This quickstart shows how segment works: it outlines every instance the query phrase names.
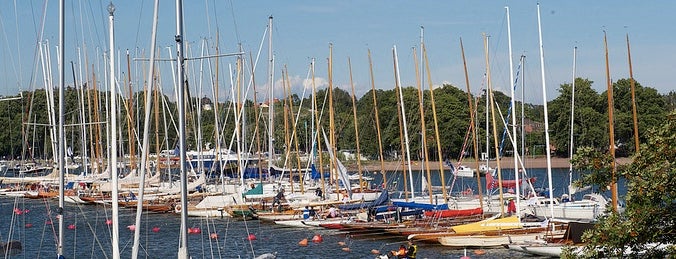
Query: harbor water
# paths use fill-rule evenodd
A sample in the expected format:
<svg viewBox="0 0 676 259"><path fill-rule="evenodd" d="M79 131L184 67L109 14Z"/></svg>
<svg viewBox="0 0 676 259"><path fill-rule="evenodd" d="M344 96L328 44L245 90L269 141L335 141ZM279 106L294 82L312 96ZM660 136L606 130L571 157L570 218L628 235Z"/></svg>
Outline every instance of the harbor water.
<svg viewBox="0 0 676 259"><path fill-rule="evenodd" d="M227 218L189 218L188 228L200 229L188 236L189 252L192 258L252 258L267 253L274 253L279 258L375 258L374 250L386 253L405 243L405 237L370 233L349 233L335 230L286 228L270 223L254 220L238 220ZM54 258L56 254L56 243L58 232L58 220L55 212L58 204L56 199L32 199L0 196L0 237L4 243L9 240L21 240L24 250L10 258ZM64 210L65 232L65 258L111 258L111 248L112 225L106 224L112 213L109 205L81 205L67 204ZM143 213L141 228L141 258L176 258L178 253L180 220L179 214L169 213L165 214ZM420 243L418 247L418 258L461 258L465 253L472 258L523 258L526 254L502 249L487 249L479 251L469 248L465 250L451 249L438 245ZM131 258L133 232L129 229L135 218L135 209L122 208L120 212L120 246L122 258ZM554 193L559 198L568 188L568 169L555 169L553 173ZM453 190L476 189L476 178L456 178ZM534 169L529 171L530 176L537 177L535 188L547 188L546 169ZM395 180L399 189L403 190L403 173L388 173L392 184ZM298 242L306 238L310 240L316 235L321 235L324 241L320 243L310 242L308 246L299 246ZM427 172L413 171L414 187L419 189L422 174ZM438 172L431 172L433 186L442 185ZM513 179L513 171L503 170L506 179ZM377 174L372 174L375 183L382 181ZM620 182L620 193L626 193L626 187ZM446 174L446 180L452 183L452 175ZM480 256L474 252L486 252Z"/></svg>

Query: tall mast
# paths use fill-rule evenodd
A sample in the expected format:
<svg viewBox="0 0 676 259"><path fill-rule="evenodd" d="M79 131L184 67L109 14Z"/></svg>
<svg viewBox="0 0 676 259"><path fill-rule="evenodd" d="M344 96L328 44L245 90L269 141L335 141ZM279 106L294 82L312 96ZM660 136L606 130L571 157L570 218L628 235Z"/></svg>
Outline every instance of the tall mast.
<svg viewBox="0 0 676 259"><path fill-rule="evenodd" d="M576 55L577 47L574 47L573 54L573 71L571 93L571 101L570 136L569 149L570 159L572 159L574 152L574 120L575 98L575 89L576 67ZM573 166L570 162L569 169L569 194L572 196L575 192L572 182Z"/></svg>
<svg viewBox="0 0 676 259"><path fill-rule="evenodd" d="M137 210L135 220L135 226L140 226L143 206L144 197L145 177L147 169L147 159L149 151L149 138L151 109L151 105L154 82L155 70L155 57L157 28L158 20L159 0L154 0L154 7L153 20L151 38L150 56L149 69L146 86L145 97L145 106L143 140L141 153L140 174L140 180L137 204ZM132 249L132 259L138 258L140 239L140 227L134 229L134 241ZM157 116L155 126L158 127ZM157 115L157 107L154 108ZM156 135L159 130L156 129Z"/></svg>
<svg viewBox="0 0 676 259"><path fill-rule="evenodd" d="M126 51L127 70L127 74L128 98L126 108L127 106L127 113L128 135L130 163L130 169L133 170L137 168L136 163L135 150L136 150L134 138L134 124L135 120L133 119L134 115L133 100L132 81L130 69L130 57L129 50Z"/></svg>
<svg viewBox="0 0 676 259"><path fill-rule="evenodd" d="M350 78L350 82L352 93L353 118L355 130L356 154L356 159L357 161L360 191L362 194L364 191L364 180L362 176L361 157L360 143L359 132L357 117L356 102L355 89L353 81L351 61L348 57L348 62Z"/></svg>
<svg viewBox="0 0 676 259"><path fill-rule="evenodd" d="M515 179L515 187L517 195L519 194L520 190L519 174L517 157L519 153L518 152L516 137L516 115L515 98L514 87L517 85L511 85L515 83L514 77L513 66L512 42L511 37L511 25L509 7L507 6L505 7L506 11L507 25L509 56L510 75L510 88L511 100L511 104L512 134L513 160L514 171ZM517 196L516 203L517 212L520 207L520 201L521 199ZM520 217L519 212L516 216Z"/></svg>
<svg viewBox="0 0 676 259"><path fill-rule="evenodd" d="M64 205L65 165L65 161L64 157L65 153L64 147L65 143L64 130L64 99L65 77L64 63L65 57L65 21L65 0L59 0L59 60L58 64L59 68L59 91L58 89L59 100L58 143L58 156L59 178L59 207L58 211L60 216L58 220L59 224L59 231L57 251L58 258L63 258L64 229L64 219L63 214Z"/></svg>
<svg viewBox="0 0 676 259"><path fill-rule="evenodd" d="M633 75L631 55L630 50L630 46L628 32L626 36L627 46L628 58L629 70L631 90L632 102L633 121L635 148L635 152L638 153L639 151L639 136L638 125L637 108L635 96L635 81Z"/></svg>
<svg viewBox="0 0 676 259"><path fill-rule="evenodd" d="M544 56L544 52L542 40L542 35L540 13L540 6L541 5L537 4L537 11L538 29L539 41L540 63L541 70L542 90L544 113L545 139L546 151L547 171L549 192L550 204L549 202L550 211L550 215L554 216L553 209L553 185L552 181L551 158L551 151L549 131L548 114L547 102L546 85L545 75Z"/></svg>
<svg viewBox="0 0 676 259"><path fill-rule="evenodd" d="M268 62L269 60L268 71L269 102L268 105L268 124L269 128L268 145L268 167L270 171L273 165L274 155L274 66L274 59L272 51L273 45L272 46L273 34L273 17L269 15L268 31L269 29L268 50Z"/></svg>
<svg viewBox="0 0 676 259"><path fill-rule="evenodd" d="M394 58L396 87L398 88L398 92L401 105L400 107L401 109L402 122L404 138L404 142L406 150L405 150L409 175L409 182L411 190L411 199L415 198L413 181L411 164L409 143L409 139L407 127L405 108L403 96L403 92L401 84L400 77L398 62L398 57L397 53L396 46L393 46L393 52Z"/></svg>
<svg viewBox="0 0 676 259"><path fill-rule="evenodd" d="M118 198L118 163L117 126L117 86L115 80L115 61L114 48L115 44L114 31L114 14L115 8L112 2L108 5L109 19L109 65L110 73L109 71L110 107L110 118L109 122L110 130L110 166L112 175L111 179L112 187L112 248L113 258L120 258L119 243L119 206L117 196Z"/></svg>
<svg viewBox="0 0 676 259"><path fill-rule="evenodd" d="M461 38L460 40L460 44L463 61L463 65L465 77L466 87L469 107L470 123L470 128L472 129L473 137L472 135L473 141L474 156L477 170L476 173L477 181L477 185L479 197L480 207L483 208L482 187L480 174L479 169L478 143L475 127L476 127L474 112L474 105L472 101L471 91L470 87L469 78L464 51L464 47ZM441 153L441 148L437 142L439 153ZM438 134L438 128L437 131L437 139L439 139ZM435 119L435 127L437 127L436 124L436 116ZM434 103L433 106L434 109Z"/></svg>
<svg viewBox="0 0 676 259"><path fill-rule="evenodd" d="M383 178L383 188L384 190L387 183L387 178L385 170L383 154L383 148L381 135L380 130L380 125L376 94L375 84L373 70L373 64L370 49L368 52L369 64L370 72L371 86L373 101L374 110L376 125L377 135L378 139L379 155L381 166L380 170Z"/></svg>
<svg viewBox="0 0 676 259"><path fill-rule="evenodd" d="M494 146L496 157L496 168L498 179L498 185L501 213L504 217L504 209L503 190L502 181L500 160L498 147L497 132L497 124L495 120L495 106L492 85L489 58L488 51L489 47L487 38L484 33L484 41L486 69L487 93L488 101L490 102L492 125ZM487 171L486 173L491 173Z"/></svg>
<svg viewBox="0 0 676 259"><path fill-rule="evenodd" d="M616 177L615 152L614 123L613 113L614 107L613 92L613 88L610 76L609 67L609 59L606 33L604 30L605 61L606 63L607 91L608 110L609 128L609 136L610 154L612 158L611 165L611 193L612 207L613 211L617 212L618 203Z"/></svg>
<svg viewBox="0 0 676 259"><path fill-rule="evenodd" d="M418 95L419 109L421 124L421 135L423 152L422 152L424 159L424 167L426 171L427 178L425 183L423 182L421 186L426 186L429 193L429 201L431 205L433 203L433 199L431 181L431 174L429 164L429 156L427 146L427 141L425 120L424 113L424 103L422 85L422 76L418 67L415 48L414 48L413 54L415 63L416 77L421 79L415 81L420 82L417 87L418 89ZM443 167L440 167L441 172L443 175ZM424 44L420 46L424 49ZM439 159L440 162L443 159Z"/></svg>
<svg viewBox="0 0 676 259"><path fill-rule="evenodd" d="M186 142L185 133L186 129L185 104L185 88L187 85L184 78L184 68L185 68L183 32L183 0L176 0L176 36L175 36L177 56L176 57L177 80L176 84L178 93L177 98L179 118L179 152L180 174L181 204L182 208L181 215L180 242L178 250L178 258L183 259L189 258L188 248L187 213L188 208L187 185L186 150Z"/></svg>

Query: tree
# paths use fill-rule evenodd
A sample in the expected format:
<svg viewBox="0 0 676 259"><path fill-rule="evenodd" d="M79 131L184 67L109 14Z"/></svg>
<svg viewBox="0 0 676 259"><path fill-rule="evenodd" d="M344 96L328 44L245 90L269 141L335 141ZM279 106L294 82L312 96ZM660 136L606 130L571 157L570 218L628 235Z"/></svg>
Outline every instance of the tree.
<svg viewBox="0 0 676 259"><path fill-rule="evenodd" d="M595 227L584 234L582 239L587 243L583 250L584 257L624 257L628 251L641 252L641 256L647 258L663 258L676 255L673 246L667 249L655 249L653 245L672 244L676 243L676 218L674 214L676 207L676 112L672 111L659 126L646 131L647 141L640 146L640 151L634 156L631 164L623 167L618 170L619 177L624 177L627 181L626 209L621 213L611 213L599 219ZM610 156L586 147L575 155L574 164L585 169L599 169L587 175L579 184L595 183L603 186L610 180L608 176Z"/></svg>

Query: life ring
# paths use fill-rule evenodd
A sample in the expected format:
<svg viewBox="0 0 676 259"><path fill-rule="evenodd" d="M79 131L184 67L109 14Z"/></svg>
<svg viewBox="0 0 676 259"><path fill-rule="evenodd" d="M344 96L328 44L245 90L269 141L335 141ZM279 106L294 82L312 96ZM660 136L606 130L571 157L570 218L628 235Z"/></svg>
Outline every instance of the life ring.
<svg viewBox="0 0 676 259"><path fill-rule="evenodd" d="M178 214L179 213L182 211L182 207L180 204L175 206L175 210Z"/></svg>

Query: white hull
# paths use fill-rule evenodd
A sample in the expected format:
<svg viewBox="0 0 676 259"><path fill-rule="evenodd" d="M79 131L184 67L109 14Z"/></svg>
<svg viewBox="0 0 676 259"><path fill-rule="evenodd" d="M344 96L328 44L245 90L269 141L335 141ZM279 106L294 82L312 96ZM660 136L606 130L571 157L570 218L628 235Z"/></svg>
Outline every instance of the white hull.
<svg viewBox="0 0 676 259"><path fill-rule="evenodd" d="M507 246L509 250L517 251L533 255L545 256L556 257L560 257L562 250L564 246L559 244L550 244L552 245L544 244L510 244L505 246Z"/></svg>
<svg viewBox="0 0 676 259"><path fill-rule="evenodd" d="M445 246L456 247L500 247L505 244L508 244L514 242L530 242L535 241L540 239L541 235L540 233L536 233L532 234L520 234L508 235L510 234L491 236L481 235L451 236L441 237L438 239L441 244Z"/></svg>

